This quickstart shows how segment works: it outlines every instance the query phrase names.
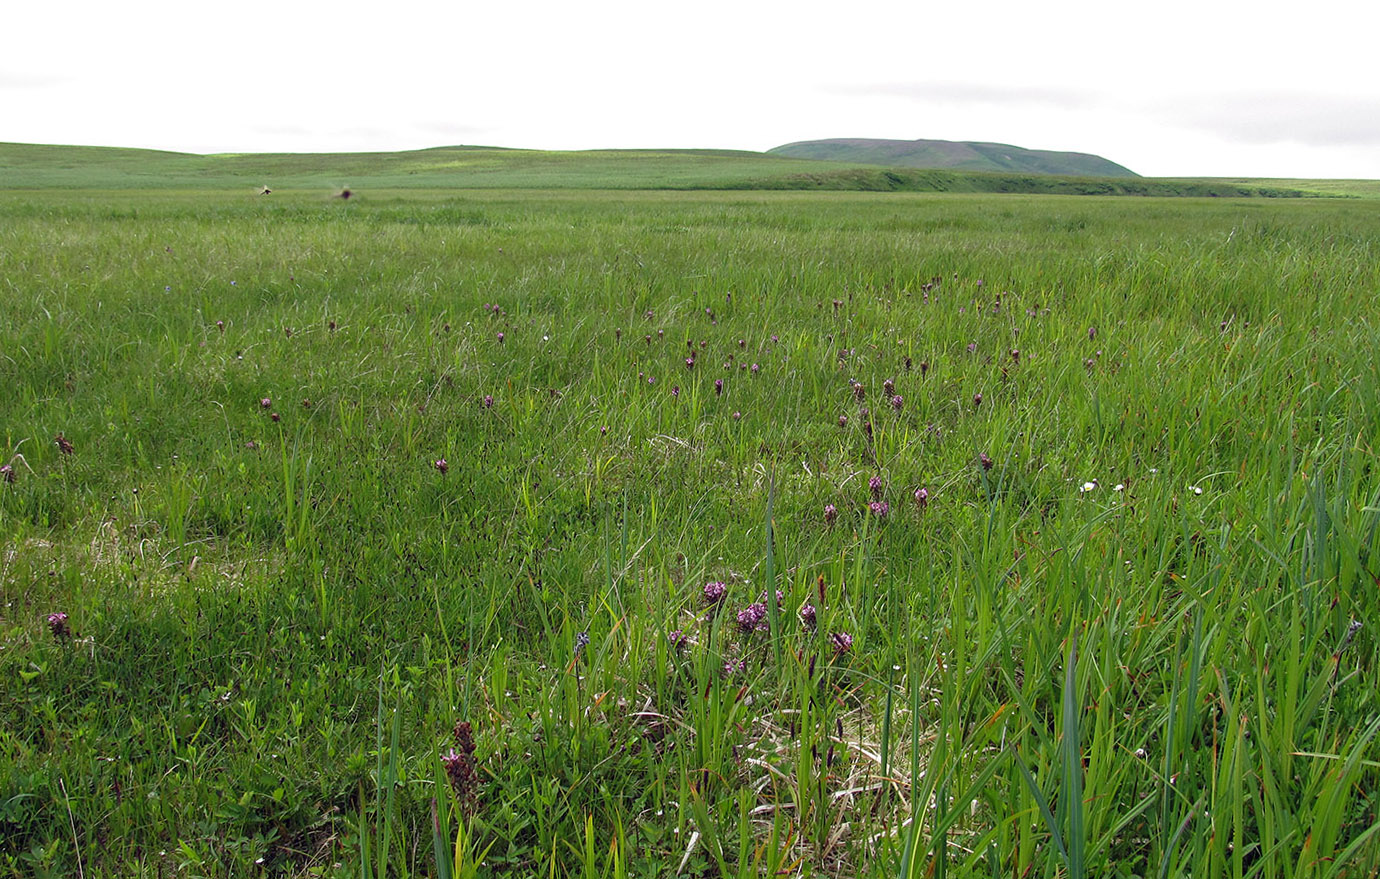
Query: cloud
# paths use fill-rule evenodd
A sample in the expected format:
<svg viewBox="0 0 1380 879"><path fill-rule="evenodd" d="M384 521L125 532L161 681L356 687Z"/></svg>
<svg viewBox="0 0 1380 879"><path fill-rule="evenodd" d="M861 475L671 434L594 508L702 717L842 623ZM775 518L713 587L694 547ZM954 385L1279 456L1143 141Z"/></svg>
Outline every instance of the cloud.
<svg viewBox="0 0 1380 879"><path fill-rule="evenodd" d="M267 124L265 125L254 125L249 130L255 134L298 137L313 135L314 131L304 126L292 124Z"/></svg>
<svg viewBox="0 0 1380 879"><path fill-rule="evenodd" d="M857 97L894 97L919 102L963 105L978 104L1013 106L1051 106L1068 109L1087 107L1099 103L1101 99L1095 92L1076 88L1031 86L1013 86L951 81L932 81L928 82L884 82L830 86L826 89L834 93Z"/></svg>
<svg viewBox="0 0 1380 879"><path fill-rule="evenodd" d="M1380 97L1325 95L1294 92L1254 92L1190 97L1179 101L1161 103L1157 109L1164 121L1215 134L1230 142L1255 145L1293 143L1311 146L1380 146Z"/></svg>
<svg viewBox="0 0 1380 879"><path fill-rule="evenodd" d="M427 133L448 136L459 136L464 137L483 134L491 130L489 127L445 122L422 122L415 125L417 129Z"/></svg>
<svg viewBox="0 0 1380 879"><path fill-rule="evenodd" d="M48 88L62 84L71 80L64 77L45 75L36 75L4 70L0 70L0 89L37 89Z"/></svg>
<svg viewBox="0 0 1380 879"><path fill-rule="evenodd" d="M370 125L353 125L331 130L327 133L333 136L349 138L359 138L367 140L384 139L394 132L382 127Z"/></svg>

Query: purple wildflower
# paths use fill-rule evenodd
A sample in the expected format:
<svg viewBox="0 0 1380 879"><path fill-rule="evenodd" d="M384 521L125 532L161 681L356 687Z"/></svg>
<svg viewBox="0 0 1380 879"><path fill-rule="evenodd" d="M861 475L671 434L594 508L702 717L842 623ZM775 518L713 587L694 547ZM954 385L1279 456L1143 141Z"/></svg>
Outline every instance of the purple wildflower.
<svg viewBox="0 0 1380 879"><path fill-rule="evenodd" d="M671 388L671 393L674 398L678 398L680 394L680 389L678 385Z"/></svg>
<svg viewBox="0 0 1380 879"><path fill-rule="evenodd" d="M883 383L883 389L885 394L889 396L893 395L895 393L894 380L890 378L886 378Z"/></svg>
<svg viewBox="0 0 1380 879"><path fill-rule="evenodd" d="M678 653L685 647L687 639L683 631L679 629L669 632L668 639L669 645L673 651Z"/></svg>
<svg viewBox="0 0 1380 879"><path fill-rule="evenodd" d="M61 639L66 637L70 637L71 633L68 627L68 615L64 612L58 612L47 615L47 624L54 638Z"/></svg>
<svg viewBox="0 0 1380 879"><path fill-rule="evenodd" d="M262 409L267 410L272 407L272 402L271 398L266 397L260 399L260 405Z"/></svg>
<svg viewBox="0 0 1380 879"><path fill-rule="evenodd" d="M904 405L904 397L898 394L891 397L891 402L892 408L896 411L901 411Z"/></svg>
<svg viewBox="0 0 1380 879"><path fill-rule="evenodd" d="M865 399L866 395L865 387L859 382L853 382L853 393L856 400L861 401Z"/></svg>
<svg viewBox="0 0 1380 879"><path fill-rule="evenodd" d="M443 457L434 462L434 468L444 476L448 470L448 462Z"/></svg>
<svg viewBox="0 0 1380 879"><path fill-rule="evenodd" d="M973 404L975 409L979 407L982 403L983 397L981 393L975 393L973 397Z"/></svg>
<svg viewBox="0 0 1380 879"><path fill-rule="evenodd" d="M985 452L979 454L979 461L983 470L991 470L994 462Z"/></svg>
<svg viewBox="0 0 1380 879"><path fill-rule="evenodd" d="M735 411L732 416L735 421L740 421L742 417L741 411Z"/></svg>
<svg viewBox="0 0 1380 879"><path fill-rule="evenodd" d="M806 603L799 609L799 616L803 626L810 631L814 631L817 624L817 611L813 604Z"/></svg>
<svg viewBox="0 0 1380 879"><path fill-rule="evenodd" d="M726 677L732 677L746 671L746 662L742 658L735 660L730 659L724 663L723 672Z"/></svg>
<svg viewBox="0 0 1380 879"><path fill-rule="evenodd" d="M17 475L11 464L0 465L0 479L7 483L11 484L15 483L17 479Z"/></svg>
<svg viewBox="0 0 1380 879"><path fill-rule="evenodd" d="M835 632L830 635L830 641L836 654L842 654L849 651L853 644L853 637L849 634L845 632Z"/></svg>
<svg viewBox="0 0 1380 879"><path fill-rule="evenodd" d="M870 511L879 518L883 519L886 518L889 512L889 504L884 501L874 501L869 504Z"/></svg>
<svg viewBox="0 0 1380 879"><path fill-rule="evenodd" d="M1094 340L1097 334L1097 330L1095 326L1090 326L1088 330L1088 337L1090 341Z"/></svg>
<svg viewBox="0 0 1380 879"><path fill-rule="evenodd" d="M459 721L452 732L456 747L440 758L460 806L463 815L473 816L477 808L481 779L477 771L477 763L475 757L475 746L471 724L466 721Z"/></svg>
<svg viewBox="0 0 1380 879"><path fill-rule="evenodd" d="M501 331L497 333L497 340L499 343L503 343L505 339L505 334Z"/></svg>
<svg viewBox="0 0 1380 879"><path fill-rule="evenodd" d="M827 504L824 508L824 519L826 524L833 525L838 516L838 510L833 504Z"/></svg>
<svg viewBox="0 0 1380 879"><path fill-rule="evenodd" d="M753 375L759 374L760 370L760 365L757 363L753 363L750 370Z"/></svg>
<svg viewBox="0 0 1380 879"><path fill-rule="evenodd" d="M848 420L847 416L841 414L838 418L838 425L840 428L844 428L847 426Z"/></svg>
<svg viewBox="0 0 1380 879"><path fill-rule="evenodd" d="M486 408L491 408L494 403L494 398L490 395L485 395L483 399L483 406Z"/></svg>
<svg viewBox="0 0 1380 879"><path fill-rule="evenodd" d="M715 389L716 395L722 395L724 388L724 383L723 379L715 379Z"/></svg>
<svg viewBox="0 0 1380 879"><path fill-rule="evenodd" d="M873 498L880 498L883 488L883 481L880 476L874 475L869 481L869 490Z"/></svg>
<svg viewBox="0 0 1380 879"><path fill-rule="evenodd" d="M726 596L726 585L720 581L712 581L705 584L703 588L703 595L705 603L711 606L715 606L722 602Z"/></svg>
<svg viewBox="0 0 1380 879"><path fill-rule="evenodd" d="M685 358L685 365L687 369L693 369L695 362L695 358L692 356Z"/></svg>
<svg viewBox="0 0 1380 879"><path fill-rule="evenodd" d="M915 501L919 508L923 511L927 506L929 498L929 494L926 488L922 487L916 490L914 494Z"/></svg>
<svg viewBox="0 0 1380 879"><path fill-rule="evenodd" d="M770 625L767 618L768 610L764 603L755 603L740 611L737 615L737 620L740 630L745 633L759 632Z"/></svg>

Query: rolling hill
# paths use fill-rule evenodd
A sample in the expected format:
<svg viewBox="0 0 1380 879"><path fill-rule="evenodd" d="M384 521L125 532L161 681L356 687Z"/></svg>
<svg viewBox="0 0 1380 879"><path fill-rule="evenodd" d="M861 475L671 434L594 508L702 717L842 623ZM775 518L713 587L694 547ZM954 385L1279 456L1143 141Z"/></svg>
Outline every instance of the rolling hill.
<svg viewBox="0 0 1380 879"><path fill-rule="evenodd" d="M1139 177L1125 167L1098 156L1084 153L1037 150L997 143L932 140L901 140L841 138L798 142L775 147L768 154L786 157L914 168L1001 172L1092 177Z"/></svg>
<svg viewBox="0 0 1380 879"><path fill-rule="evenodd" d="M275 190L315 191L327 195L346 187L360 193L387 190L540 189L555 190L803 190L1230 197L1323 195L1269 181L1173 180L1123 176L1063 176L1026 170L982 171L896 167L745 151L700 149L552 151L462 146L395 152L355 153L246 153L206 155L127 148L0 143L0 190L243 190L249 195L265 185Z"/></svg>

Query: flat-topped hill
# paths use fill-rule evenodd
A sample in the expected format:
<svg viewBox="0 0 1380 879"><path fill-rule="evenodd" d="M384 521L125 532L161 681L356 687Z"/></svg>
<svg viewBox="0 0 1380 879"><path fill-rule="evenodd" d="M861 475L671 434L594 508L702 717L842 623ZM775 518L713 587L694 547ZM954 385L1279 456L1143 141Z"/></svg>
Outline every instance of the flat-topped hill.
<svg viewBox="0 0 1380 879"><path fill-rule="evenodd" d="M1087 153L1040 150L999 143L921 139L905 140L855 138L837 138L797 142L773 148L767 154L787 157L903 167L1094 177L1136 177L1135 172L1105 158Z"/></svg>

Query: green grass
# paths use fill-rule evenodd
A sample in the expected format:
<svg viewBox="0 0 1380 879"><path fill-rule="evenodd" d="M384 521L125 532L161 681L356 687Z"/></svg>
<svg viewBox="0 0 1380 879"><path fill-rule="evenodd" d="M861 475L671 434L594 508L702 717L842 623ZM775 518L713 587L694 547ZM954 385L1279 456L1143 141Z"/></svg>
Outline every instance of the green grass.
<svg viewBox="0 0 1380 879"><path fill-rule="evenodd" d="M34 876L770 876L1363 876L1380 866L1377 670L1380 378L1375 310L1380 220L1365 202L828 193L373 191L347 203L314 193L10 192L0 194L0 453L15 481L0 481L0 874ZM736 614L777 589L759 631L741 632ZM725 583L723 605L706 605L705 583ZM452 732L462 720L474 730L473 755ZM71 634L54 635L46 617L60 611Z"/></svg>
<svg viewBox="0 0 1380 879"><path fill-rule="evenodd" d="M1372 198L1380 197L1380 180L1335 179L1225 178L1204 178L1193 181L1205 184L1224 184L1250 187L1275 188L1300 191L1309 195Z"/></svg>
<svg viewBox="0 0 1380 879"><path fill-rule="evenodd" d="M1269 182L1247 183L1052 176L1047 174L913 169L781 157L771 154L723 150L650 150L550 151L455 147L388 153L266 154L200 155L114 148L15 144L0 144L0 189L161 190L240 189L246 196L268 185L279 199L290 190L329 196L348 186L352 191L494 189L830 190L1218 197L1299 197L1303 191Z"/></svg>

